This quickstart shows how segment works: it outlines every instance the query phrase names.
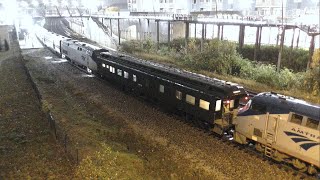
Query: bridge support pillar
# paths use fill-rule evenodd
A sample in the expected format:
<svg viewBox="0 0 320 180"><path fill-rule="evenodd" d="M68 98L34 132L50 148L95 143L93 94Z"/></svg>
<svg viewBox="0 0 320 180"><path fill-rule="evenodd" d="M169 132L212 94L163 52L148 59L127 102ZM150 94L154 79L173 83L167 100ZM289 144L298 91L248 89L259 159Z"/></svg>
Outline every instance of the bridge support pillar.
<svg viewBox="0 0 320 180"><path fill-rule="evenodd" d="M189 31L189 22L185 22L185 42L186 52L188 48Z"/></svg>
<svg viewBox="0 0 320 180"><path fill-rule="evenodd" d="M167 31L168 35L168 46L170 44L171 36L170 38L171 34L171 24L169 20L168 23L168 33Z"/></svg>
<svg viewBox="0 0 320 180"><path fill-rule="evenodd" d="M141 20L139 17L138 23L139 25L136 29L136 39L138 40L139 39L141 43L142 41L142 27Z"/></svg>
<svg viewBox="0 0 320 180"><path fill-rule="evenodd" d="M241 50L243 47L244 43L245 29L245 25L240 25L239 28L239 49Z"/></svg>
<svg viewBox="0 0 320 180"><path fill-rule="evenodd" d="M283 26L282 29L281 37L280 42L280 48L278 57L277 68L277 72L280 72L281 65L282 55L283 48L284 44L285 34L286 26Z"/></svg>
<svg viewBox="0 0 320 180"><path fill-rule="evenodd" d="M159 49L159 43L160 39L159 34L159 20L156 20L156 37L157 45L157 49Z"/></svg>
<svg viewBox="0 0 320 180"><path fill-rule="evenodd" d="M309 56L308 60L307 69L310 69L310 66L312 61L312 57L314 52L315 46L315 35L311 35L311 38L309 50Z"/></svg>
<svg viewBox="0 0 320 180"><path fill-rule="evenodd" d="M195 25L194 30L194 38L198 37L197 36L196 32L197 34L197 23L194 23L194 27Z"/></svg>
<svg viewBox="0 0 320 180"><path fill-rule="evenodd" d="M220 24L217 25L218 29L217 36L218 40L220 40Z"/></svg>
<svg viewBox="0 0 320 180"><path fill-rule="evenodd" d="M110 17L109 21L110 19L110 32L112 38L113 29L112 31L112 19Z"/></svg>
<svg viewBox="0 0 320 180"><path fill-rule="evenodd" d="M299 46L300 33L300 29L299 29L297 38L296 43L296 48L295 46L296 50Z"/></svg>
<svg viewBox="0 0 320 180"><path fill-rule="evenodd" d="M118 23L118 42L119 46L121 44L120 40L121 42L121 36L120 23L120 19L119 18L117 19Z"/></svg>
<svg viewBox="0 0 320 180"><path fill-rule="evenodd" d="M220 40L223 40L224 29L224 25L221 25L221 35Z"/></svg>
<svg viewBox="0 0 320 180"><path fill-rule="evenodd" d="M256 32L256 38L255 45L254 54L254 58L253 58L255 62L257 60L258 50L260 49L261 39L261 33L262 27L258 26Z"/></svg>
<svg viewBox="0 0 320 180"><path fill-rule="evenodd" d="M203 51L204 42L205 30L205 25L203 22L202 25L201 38L200 51Z"/></svg>

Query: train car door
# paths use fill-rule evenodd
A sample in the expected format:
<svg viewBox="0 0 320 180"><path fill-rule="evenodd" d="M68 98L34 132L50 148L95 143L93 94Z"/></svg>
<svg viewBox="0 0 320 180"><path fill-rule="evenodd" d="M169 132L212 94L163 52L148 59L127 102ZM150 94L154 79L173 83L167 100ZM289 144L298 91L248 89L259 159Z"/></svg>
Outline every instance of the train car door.
<svg viewBox="0 0 320 180"><path fill-rule="evenodd" d="M276 141L276 137L277 127L279 117L275 115L270 115L268 112L266 115L266 140L268 143L272 143Z"/></svg>

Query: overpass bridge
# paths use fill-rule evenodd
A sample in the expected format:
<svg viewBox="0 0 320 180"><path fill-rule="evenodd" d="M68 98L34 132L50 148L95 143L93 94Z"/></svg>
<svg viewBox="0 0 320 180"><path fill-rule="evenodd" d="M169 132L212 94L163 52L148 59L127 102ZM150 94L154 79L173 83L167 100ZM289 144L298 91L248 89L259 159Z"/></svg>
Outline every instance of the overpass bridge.
<svg viewBox="0 0 320 180"><path fill-rule="evenodd" d="M167 43L169 43L174 35L173 26L176 24L182 24L183 33L184 31L185 44L187 47L188 40L191 36L191 26L193 26L195 33L199 30L199 25L201 33L200 37L196 34L193 36L201 39L201 49L203 46L204 39L208 39L207 34L208 29L207 26L213 26L217 27L217 34L216 38L223 40L224 36L225 27L230 26L235 26L239 27L238 40L240 50L244 45L246 30L248 27L252 28L256 28L255 39L255 48L254 57L257 57L261 44L262 30L271 27L278 28L279 32L277 39L276 45L284 46L284 44L286 33L289 30L294 31L290 46L293 47L295 42L292 40L295 38L297 39L296 44L297 48L299 45L299 41L300 31L305 32L310 38L309 53L310 51L309 60L311 61L315 46L315 39L320 34L319 27L316 27L286 23L269 23L266 21L255 21L238 16L221 16L207 17L191 16L176 14L154 14L150 13L146 15L140 13L131 16L130 13L118 13L118 12L106 14L98 13L88 13L88 11L84 11L78 10L78 13L71 14L68 10L69 14L64 13L48 14L44 16L34 16L34 20L41 19L65 19L76 22L80 20L83 26L83 20L88 19L93 19L98 25L102 29L110 36L116 35L117 43L121 45L122 38L126 33L120 22L136 21L135 25L137 29L137 33L136 38L141 38L143 22L147 23L148 28L151 28L149 23L155 24L155 37L154 39L158 46L159 47L161 37L160 39L160 34L166 34ZM167 24L167 30L160 29L160 24ZM295 36L295 30L297 29L299 34ZM152 30L146 30L149 32ZM237 32L233 33L237 35ZM167 32L160 32L165 31Z"/></svg>

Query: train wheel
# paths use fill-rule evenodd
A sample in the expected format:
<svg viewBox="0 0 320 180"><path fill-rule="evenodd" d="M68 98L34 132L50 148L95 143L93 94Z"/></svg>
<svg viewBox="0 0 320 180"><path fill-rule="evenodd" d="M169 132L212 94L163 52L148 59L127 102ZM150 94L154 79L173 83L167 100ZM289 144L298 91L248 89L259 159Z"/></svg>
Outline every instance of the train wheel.
<svg viewBox="0 0 320 180"><path fill-rule="evenodd" d="M308 168L307 167L305 163L300 161L299 159L296 159L292 160L292 162L293 166L299 170L301 172L306 172Z"/></svg>
<svg viewBox="0 0 320 180"><path fill-rule="evenodd" d="M260 152L264 152L264 149L260 143L256 143L255 145L255 149Z"/></svg>
<svg viewBox="0 0 320 180"><path fill-rule="evenodd" d="M312 165L309 165L308 168L308 174L312 175L317 173L317 172L316 168Z"/></svg>
<svg viewBox="0 0 320 180"><path fill-rule="evenodd" d="M278 151L275 151L272 157L275 161L280 162L282 162L286 156Z"/></svg>

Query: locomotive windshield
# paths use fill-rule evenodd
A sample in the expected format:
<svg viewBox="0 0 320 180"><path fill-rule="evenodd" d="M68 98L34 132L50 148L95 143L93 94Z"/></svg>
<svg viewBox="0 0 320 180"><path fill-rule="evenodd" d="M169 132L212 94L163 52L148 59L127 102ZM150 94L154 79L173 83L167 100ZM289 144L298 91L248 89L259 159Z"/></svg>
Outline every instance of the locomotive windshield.
<svg viewBox="0 0 320 180"><path fill-rule="evenodd" d="M248 108L249 110L251 106L252 100L249 100L247 104L243 107L239 109L239 113L242 113L248 110Z"/></svg>

